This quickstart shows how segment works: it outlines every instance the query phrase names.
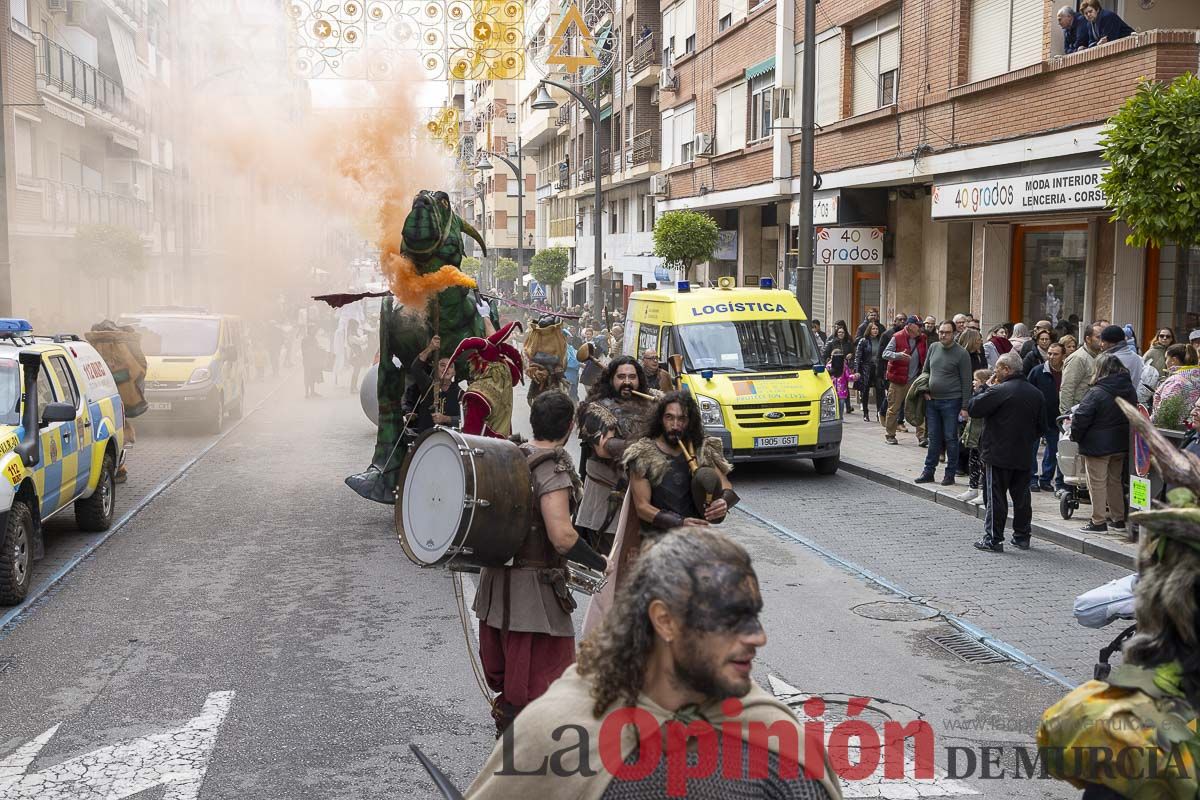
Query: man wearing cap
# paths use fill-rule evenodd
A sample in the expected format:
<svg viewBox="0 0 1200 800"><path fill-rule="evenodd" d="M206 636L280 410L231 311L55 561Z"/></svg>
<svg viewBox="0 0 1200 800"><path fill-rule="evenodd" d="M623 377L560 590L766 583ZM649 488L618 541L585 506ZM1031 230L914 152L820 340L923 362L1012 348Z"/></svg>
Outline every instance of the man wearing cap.
<svg viewBox="0 0 1200 800"><path fill-rule="evenodd" d="M1132 383L1136 388L1139 384L1143 370L1144 363L1138 353L1130 347L1127 341L1125 331L1119 326L1114 324L1106 327L1100 332L1101 350L1116 357L1130 372Z"/></svg>
<svg viewBox="0 0 1200 800"><path fill-rule="evenodd" d="M909 316L903 329L895 333L888 342L882 356L886 364L888 407L885 425L885 443L897 445L896 434L899 412L905 401L909 384L922 372L927 354L927 339L921 328L921 320L915 316ZM924 420L917 424L917 434L919 442L926 442Z"/></svg>
<svg viewBox="0 0 1200 800"><path fill-rule="evenodd" d="M1200 329L1193 329L1189 334L1189 343L1194 347L1200 348Z"/></svg>

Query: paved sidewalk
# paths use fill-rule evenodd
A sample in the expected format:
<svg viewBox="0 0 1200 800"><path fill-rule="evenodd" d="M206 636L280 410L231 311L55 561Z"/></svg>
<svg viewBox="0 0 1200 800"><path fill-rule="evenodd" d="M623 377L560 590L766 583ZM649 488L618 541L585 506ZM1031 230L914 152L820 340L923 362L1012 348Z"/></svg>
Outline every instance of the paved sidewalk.
<svg viewBox="0 0 1200 800"><path fill-rule="evenodd" d="M898 447L884 444L884 431L872 411L871 422L864 422L858 405L843 425L842 469L888 486L983 519L984 508L954 499L968 489L968 476L958 475L956 487L943 487L938 483L918 485L912 482L922 471L927 450L918 446L914 429L909 425L909 434L897 433ZM1090 506L1083 504L1070 520L1063 520L1059 508L1059 500L1051 493L1033 493L1033 536L1129 569L1135 569L1137 547L1123 531L1100 534L1085 533L1079 529L1089 521ZM937 473L939 480L944 467L940 466Z"/></svg>

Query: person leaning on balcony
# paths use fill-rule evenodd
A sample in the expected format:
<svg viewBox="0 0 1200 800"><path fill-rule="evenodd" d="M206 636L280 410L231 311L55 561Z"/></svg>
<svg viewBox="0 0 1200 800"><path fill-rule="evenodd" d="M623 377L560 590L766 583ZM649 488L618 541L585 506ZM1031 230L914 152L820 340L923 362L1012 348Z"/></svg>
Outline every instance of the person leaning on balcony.
<svg viewBox="0 0 1200 800"><path fill-rule="evenodd" d="M1071 6L1065 6L1059 9L1057 16L1058 23L1063 30L1064 44L1064 53L1069 54L1085 49L1088 44L1088 23L1082 14L1078 13Z"/></svg>
<svg viewBox="0 0 1200 800"><path fill-rule="evenodd" d="M1114 12L1102 8L1100 0L1084 0L1080 5L1080 11L1087 21L1087 47L1107 44L1132 35L1135 31Z"/></svg>

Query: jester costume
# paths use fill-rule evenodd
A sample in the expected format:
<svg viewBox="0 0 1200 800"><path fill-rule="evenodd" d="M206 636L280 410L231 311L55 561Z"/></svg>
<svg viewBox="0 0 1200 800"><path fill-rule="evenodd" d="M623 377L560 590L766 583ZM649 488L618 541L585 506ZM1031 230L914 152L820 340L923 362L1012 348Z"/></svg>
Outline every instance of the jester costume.
<svg viewBox="0 0 1200 800"><path fill-rule="evenodd" d="M472 377L461 399L462 411L462 433L508 439L512 432L513 386L522 380L522 360L519 352L507 342L514 329L520 329L520 323L513 321L487 338L469 337L460 343L451 357L452 362L456 364L460 355L467 354L471 369Z"/></svg>
<svg viewBox="0 0 1200 800"><path fill-rule="evenodd" d="M408 367L426 347L435 331L441 338L440 356L449 356L465 338L481 336L485 331L485 314L498 327L498 317L479 296L477 290L455 286L443 290L430 300L424 315L408 312L389 294L385 297L381 311L378 380L379 419L376 445L371 464L365 472L347 477L346 484L364 497L381 503L394 504L399 475L408 443L401 438L406 425L403 400L408 379ZM458 267L463 256L463 234L471 236L487 251L477 231L452 211L447 193L423 190L416 197L404 223L402 253L411 260L420 274L429 274L447 265ZM337 307L371 294L323 296L319 298ZM466 369L463 365L456 374L459 379L466 378Z"/></svg>
<svg viewBox="0 0 1200 800"><path fill-rule="evenodd" d="M1200 534L1200 458L1177 449L1128 403L1117 400L1133 428L1148 444L1160 473L1168 482L1167 504L1129 517L1142 528L1139 546L1139 577L1135 590L1136 633L1124 647L1124 662L1105 680L1091 680L1075 689L1045 712L1037 734L1043 763L1051 774L1085 791L1084 798L1130 798L1162 800L1192 800L1200 796L1200 739L1197 710L1200 697Z"/></svg>

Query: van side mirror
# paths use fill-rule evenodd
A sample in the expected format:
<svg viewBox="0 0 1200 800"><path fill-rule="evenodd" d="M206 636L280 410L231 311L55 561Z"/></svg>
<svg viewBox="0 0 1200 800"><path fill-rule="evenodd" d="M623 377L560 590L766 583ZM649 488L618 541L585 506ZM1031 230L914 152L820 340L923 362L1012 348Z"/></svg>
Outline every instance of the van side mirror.
<svg viewBox="0 0 1200 800"><path fill-rule="evenodd" d="M73 404L66 402L53 402L48 404L43 411L41 419L41 425L43 426L59 422L70 422L75 420L76 416L76 409Z"/></svg>

